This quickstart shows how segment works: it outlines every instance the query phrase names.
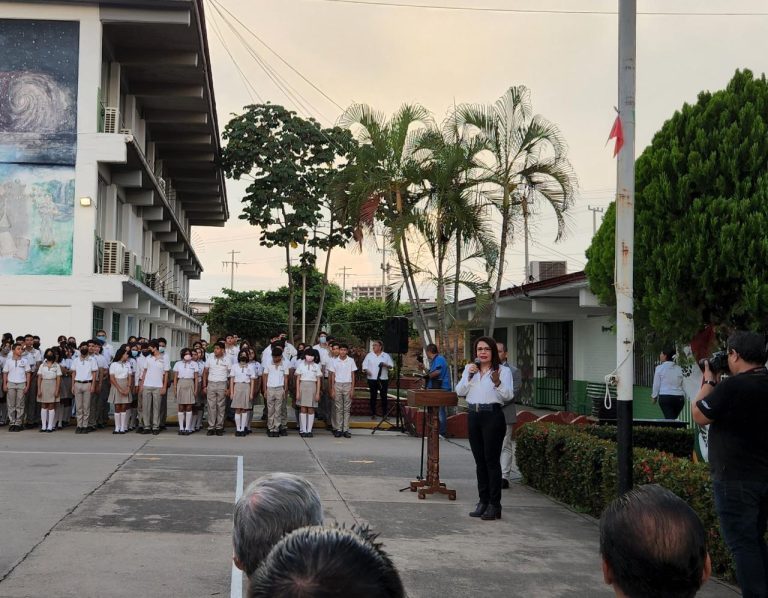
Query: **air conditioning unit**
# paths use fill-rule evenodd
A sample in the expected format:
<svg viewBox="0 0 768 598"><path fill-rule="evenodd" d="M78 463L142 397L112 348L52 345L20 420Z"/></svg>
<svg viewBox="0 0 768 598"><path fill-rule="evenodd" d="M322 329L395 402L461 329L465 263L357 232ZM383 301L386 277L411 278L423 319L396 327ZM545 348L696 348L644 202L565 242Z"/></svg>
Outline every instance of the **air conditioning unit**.
<svg viewBox="0 0 768 598"><path fill-rule="evenodd" d="M144 284L151 289L154 290L157 285L157 273L150 273L144 272Z"/></svg>
<svg viewBox="0 0 768 598"><path fill-rule="evenodd" d="M121 129L120 130L120 134L133 137L133 133L131 129L127 128L123 128Z"/></svg>
<svg viewBox="0 0 768 598"><path fill-rule="evenodd" d="M567 261L531 261L529 271L533 281L541 281L565 275L567 274Z"/></svg>
<svg viewBox="0 0 768 598"><path fill-rule="evenodd" d="M104 107L104 133L109 133L113 134L118 132L119 127L118 122L119 110L115 107Z"/></svg>
<svg viewBox="0 0 768 598"><path fill-rule="evenodd" d="M104 242L103 264L102 271L103 274L124 274L125 255L126 251L123 242L112 240L108 240Z"/></svg>
<svg viewBox="0 0 768 598"><path fill-rule="evenodd" d="M167 300L171 303L177 306L180 304L181 300L179 293L173 291L169 291L167 295Z"/></svg>
<svg viewBox="0 0 768 598"><path fill-rule="evenodd" d="M126 251L124 255L123 269L123 273L133 278L136 273L137 258L136 254L132 252Z"/></svg>

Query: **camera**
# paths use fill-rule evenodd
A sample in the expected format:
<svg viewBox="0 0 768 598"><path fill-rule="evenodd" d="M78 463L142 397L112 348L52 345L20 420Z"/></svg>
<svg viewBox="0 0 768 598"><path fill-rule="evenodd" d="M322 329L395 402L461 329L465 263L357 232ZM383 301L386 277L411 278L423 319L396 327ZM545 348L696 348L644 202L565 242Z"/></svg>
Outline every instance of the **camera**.
<svg viewBox="0 0 768 598"><path fill-rule="evenodd" d="M714 353L708 358L699 360L698 364L702 372L704 372L705 362L708 362L710 371L714 374L724 373L725 374L730 374L728 362L728 351L722 350Z"/></svg>

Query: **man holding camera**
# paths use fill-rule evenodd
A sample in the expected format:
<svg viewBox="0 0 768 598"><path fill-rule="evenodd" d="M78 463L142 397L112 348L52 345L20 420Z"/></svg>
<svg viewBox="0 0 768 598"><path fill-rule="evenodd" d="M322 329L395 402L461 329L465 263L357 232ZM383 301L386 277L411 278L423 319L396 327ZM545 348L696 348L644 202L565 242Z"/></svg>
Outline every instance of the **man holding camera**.
<svg viewBox="0 0 768 598"><path fill-rule="evenodd" d="M706 360L703 365L704 382L692 406L693 419L700 425L710 424L709 437L709 457L716 510L719 516L722 534L734 557L738 580L744 597L768 597L768 549L765 538L768 515L768 435L765 430L765 424L768 419L768 371L765 366L766 357L765 340L762 334L747 332L735 332L728 338L726 364L718 364L719 359ZM720 374L729 371L731 375L721 381Z"/></svg>

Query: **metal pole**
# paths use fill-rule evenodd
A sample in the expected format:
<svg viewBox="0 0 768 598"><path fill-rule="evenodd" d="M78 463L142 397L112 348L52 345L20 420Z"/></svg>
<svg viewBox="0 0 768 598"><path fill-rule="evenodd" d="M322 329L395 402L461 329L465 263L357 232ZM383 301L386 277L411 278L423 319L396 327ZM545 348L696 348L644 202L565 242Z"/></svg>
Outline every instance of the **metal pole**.
<svg viewBox="0 0 768 598"><path fill-rule="evenodd" d="M306 343L306 278L306 271L303 271L302 274L302 341Z"/></svg>
<svg viewBox="0 0 768 598"><path fill-rule="evenodd" d="M619 493L623 494L632 489L632 442L634 362L633 283L635 167L635 104L636 70L636 0L619 0L619 35L618 88L619 116L623 125L624 143L618 154L617 175L615 254L616 277L615 284L617 311L616 327L617 331L617 365L616 372L617 394L617 436Z"/></svg>
<svg viewBox="0 0 768 598"><path fill-rule="evenodd" d="M597 223L596 217L597 213L603 213L605 208L599 207L593 207L590 205L588 205L588 210L592 211L593 227L593 237L596 233Z"/></svg>

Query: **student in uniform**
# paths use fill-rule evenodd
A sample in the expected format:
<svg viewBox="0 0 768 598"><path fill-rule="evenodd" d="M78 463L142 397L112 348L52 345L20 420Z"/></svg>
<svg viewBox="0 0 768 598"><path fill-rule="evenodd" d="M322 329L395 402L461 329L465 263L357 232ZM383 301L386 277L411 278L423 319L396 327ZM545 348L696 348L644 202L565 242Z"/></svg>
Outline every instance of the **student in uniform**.
<svg viewBox="0 0 768 598"><path fill-rule="evenodd" d="M134 384L136 389L135 393L137 398L137 433L143 433L144 429L143 402L143 393L139 391L143 374L146 364L146 360L150 354L148 341L139 343L140 353L136 358L136 369L134 373Z"/></svg>
<svg viewBox="0 0 768 598"><path fill-rule="evenodd" d="M96 361L98 368L98 372L95 391L91 394L90 410L89 414L88 427L91 432L104 427L103 419L104 419L103 413L106 409L102 405L102 397L105 404L109 395L103 395L103 389L107 383L108 377L109 362L104 357L102 353L102 346L94 339L90 339L88 343L89 352L92 358Z"/></svg>
<svg viewBox="0 0 768 598"><path fill-rule="evenodd" d="M31 367L26 359L22 357L24 346L18 342L12 345L12 352L7 359L3 367L3 389L6 394L8 406L8 413L10 426L8 431L15 432L25 429L23 425L25 406L25 396L29 391L32 376Z"/></svg>
<svg viewBox="0 0 768 598"><path fill-rule="evenodd" d="M253 393L251 399L251 404L252 406L250 412L246 413L245 430L247 435L251 433L251 424L256 403L260 394L262 384L261 383L263 371L263 368L261 364L256 358L257 354L254 348L252 347L248 349L249 359L248 365L251 370L251 376L256 382L253 387Z"/></svg>
<svg viewBox="0 0 768 598"><path fill-rule="evenodd" d="M60 387L60 399L57 407L56 426L58 430L68 426L72 411L73 388L72 371L72 361L73 349L66 342L60 346L59 364L62 371Z"/></svg>
<svg viewBox="0 0 768 598"><path fill-rule="evenodd" d="M151 355L146 358L144 369L139 390L143 396L144 434L149 434L151 429L151 434L156 435L160 434L161 397L167 390L169 366L160 350L158 339L154 339L149 342L149 348Z"/></svg>
<svg viewBox="0 0 768 598"><path fill-rule="evenodd" d="M2 381L0 379L0 426L5 426L8 422L7 399L3 387ZM4 336L0 344L0 373L2 371L6 361L9 357L11 352L10 349L13 341L8 341Z"/></svg>
<svg viewBox="0 0 768 598"><path fill-rule="evenodd" d="M241 350L238 355L237 360L237 364L230 369L230 395L232 399L231 405L235 412L236 433L235 437L244 437L247 435L245 431L245 422L247 415L251 413L252 404L251 399L255 382L252 376L252 370L248 363L249 356L247 350Z"/></svg>
<svg viewBox="0 0 768 598"><path fill-rule="evenodd" d="M161 394L160 413L159 417L160 429L162 431L166 430L167 412L167 385L165 391ZM159 346L159 351L163 358L168 371L170 371L171 363L170 355L167 351L167 341L164 337L160 337L157 339Z"/></svg>
<svg viewBox="0 0 768 598"><path fill-rule="evenodd" d="M209 355L205 365L203 376L203 392L207 396L208 424L207 436L223 436L226 405L226 399L229 393L228 382L231 364L231 360L225 353L225 346L223 342L216 342L213 355Z"/></svg>
<svg viewBox="0 0 768 598"><path fill-rule="evenodd" d="M175 374L174 381L174 388L178 412L179 435L189 435L194 431L193 424L193 407L196 401L197 392L199 381L199 367L193 360L193 354L189 348L185 348L180 351L181 359L175 363L173 370Z"/></svg>
<svg viewBox="0 0 768 598"><path fill-rule="evenodd" d="M136 341L128 344L128 350L130 354L128 360L131 370L130 385L132 401L126 410L127 416L127 430L132 431L136 429L138 422L138 391L137 393L139 379L138 378L138 359L141 355L140 346Z"/></svg>
<svg viewBox="0 0 768 598"><path fill-rule="evenodd" d="M357 368L355 361L348 355L349 347L342 342L339 346L339 357L332 359L330 366L330 384L331 392L334 397L336 421L334 436L339 437L352 438L349 429L349 423L353 390L353 378Z"/></svg>
<svg viewBox="0 0 768 598"><path fill-rule="evenodd" d="M202 389L202 379L206 362L205 353L201 346L195 350L195 363L198 369L198 378L199 382L196 393L196 401L192 408L193 414L193 431L196 432L201 429L205 406L205 396Z"/></svg>
<svg viewBox="0 0 768 598"><path fill-rule="evenodd" d="M263 393L265 397L268 413L268 437L280 437L280 416L282 404L286 399L288 386L289 366L284 363L282 347L274 346L271 351L271 363L265 364L263 376Z"/></svg>
<svg viewBox="0 0 768 598"><path fill-rule="evenodd" d="M96 392L99 373L99 368L95 359L91 356L88 344L84 342L79 348L79 355L73 359L72 371L73 375L73 389L76 411L76 434L86 434L90 432L88 425L89 421L92 395Z"/></svg>
<svg viewBox="0 0 768 598"><path fill-rule="evenodd" d="M323 372L319 362L320 358L319 352L315 349L306 349L303 355L305 359L296 367L297 383L297 395L296 399L301 411L299 416L300 434L301 438L313 438L312 432L315 414L315 410L319 404Z"/></svg>
<svg viewBox="0 0 768 598"><path fill-rule="evenodd" d="M41 405L41 425L40 432L53 432L55 428L56 406L59 400L60 394L60 387L62 371L56 359L56 355L53 349L50 348L45 351L44 360L38 369L37 376L38 376L37 393L36 401Z"/></svg>
<svg viewBox="0 0 768 598"><path fill-rule="evenodd" d="M112 434L125 434L128 430L128 415L127 411L132 402L131 391L132 370L130 362L130 353L127 345L121 345L115 353L113 362L109 365L110 392L107 403L114 405L114 414L115 428Z"/></svg>
<svg viewBox="0 0 768 598"><path fill-rule="evenodd" d="M35 346L35 337L31 334L27 334L23 337L24 349L23 356L27 362L30 368L31 376L29 388L25 400L25 427L29 429L34 427L39 423L36 398L37 396L37 370L42 361L42 353ZM39 348L39 339L37 342Z"/></svg>

